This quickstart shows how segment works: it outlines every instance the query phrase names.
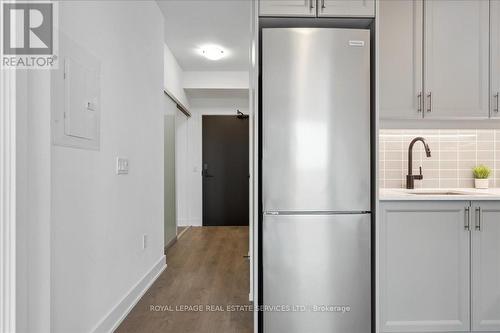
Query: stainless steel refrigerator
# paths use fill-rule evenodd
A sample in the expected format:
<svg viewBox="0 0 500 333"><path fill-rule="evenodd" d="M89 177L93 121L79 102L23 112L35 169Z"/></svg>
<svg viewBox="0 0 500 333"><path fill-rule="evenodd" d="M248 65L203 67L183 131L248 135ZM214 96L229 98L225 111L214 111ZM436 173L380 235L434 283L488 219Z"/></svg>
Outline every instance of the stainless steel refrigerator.
<svg viewBox="0 0 500 333"><path fill-rule="evenodd" d="M262 230L263 324L265 333L306 333L367 333L371 332L371 248L370 79L370 31L356 29L301 28L267 28L262 30L262 180L263 220Z"/></svg>

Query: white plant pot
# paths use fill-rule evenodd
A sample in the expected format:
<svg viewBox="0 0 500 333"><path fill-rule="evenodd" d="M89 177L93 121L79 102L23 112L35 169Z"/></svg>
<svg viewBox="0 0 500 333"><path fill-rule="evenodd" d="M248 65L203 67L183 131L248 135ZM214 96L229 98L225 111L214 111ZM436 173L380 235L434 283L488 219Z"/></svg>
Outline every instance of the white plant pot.
<svg viewBox="0 0 500 333"><path fill-rule="evenodd" d="M475 188L478 189L488 189L489 187L489 179L475 179Z"/></svg>

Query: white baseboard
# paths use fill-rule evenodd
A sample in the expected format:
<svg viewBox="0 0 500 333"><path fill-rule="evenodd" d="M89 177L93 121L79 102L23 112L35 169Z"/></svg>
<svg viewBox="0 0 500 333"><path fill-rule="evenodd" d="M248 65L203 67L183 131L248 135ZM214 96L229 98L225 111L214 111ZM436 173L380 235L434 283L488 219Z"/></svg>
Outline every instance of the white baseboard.
<svg viewBox="0 0 500 333"><path fill-rule="evenodd" d="M123 298L118 304L114 306L111 310L96 326L92 331L94 333L110 333L117 329L121 323L149 288L166 268L166 259L163 255L160 260L153 266L149 272L144 275L141 279Z"/></svg>

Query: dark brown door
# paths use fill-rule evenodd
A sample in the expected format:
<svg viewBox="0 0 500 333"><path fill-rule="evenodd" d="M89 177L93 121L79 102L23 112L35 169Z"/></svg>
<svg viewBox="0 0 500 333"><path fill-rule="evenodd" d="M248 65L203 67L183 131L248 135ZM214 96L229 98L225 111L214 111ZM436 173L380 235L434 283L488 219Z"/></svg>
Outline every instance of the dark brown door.
<svg viewBox="0 0 500 333"><path fill-rule="evenodd" d="M203 182L203 226L241 226L248 225L249 219L249 121L235 116L225 116L211 115L202 117L203 162L202 166Z"/></svg>

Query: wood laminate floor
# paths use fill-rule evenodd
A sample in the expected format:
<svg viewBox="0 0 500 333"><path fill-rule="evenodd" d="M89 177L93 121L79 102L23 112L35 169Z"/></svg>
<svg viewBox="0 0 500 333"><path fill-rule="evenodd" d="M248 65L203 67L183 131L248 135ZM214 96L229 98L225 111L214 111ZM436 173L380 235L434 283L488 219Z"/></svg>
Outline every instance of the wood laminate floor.
<svg viewBox="0 0 500 333"><path fill-rule="evenodd" d="M177 227L177 238L181 238L181 236L183 236L185 231L188 231L186 230L190 227Z"/></svg>
<svg viewBox="0 0 500 333"><path fill-rule="evenodd" d="M138 303L116 331L118 333L164 333L253 333L253 315L251 311L227 311L227 304L240 305L249 306L248 296L249 292L249 263L245 257L248 253L248 227L191 227L167 252L167 268ZM201 306L202 311L180 311L184 307ZM213 312L207 311L206 305L215 307ZM156 306L155 310L150 308Z"/></svg>

